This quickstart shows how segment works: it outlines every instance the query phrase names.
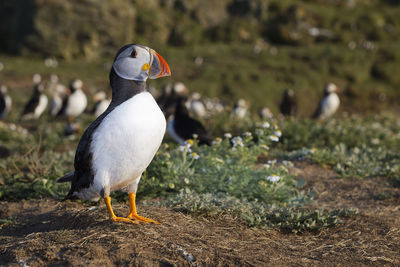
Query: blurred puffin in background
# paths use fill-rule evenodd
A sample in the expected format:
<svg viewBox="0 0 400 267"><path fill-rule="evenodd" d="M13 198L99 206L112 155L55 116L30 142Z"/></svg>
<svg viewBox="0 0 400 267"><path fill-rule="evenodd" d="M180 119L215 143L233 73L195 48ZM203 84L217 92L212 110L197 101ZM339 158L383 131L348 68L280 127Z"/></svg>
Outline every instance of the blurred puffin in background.
<svg viewBox="0 0 400 267"><path fill-rule="evenodd" d="M336 85L332 83L327 83L329 84L326 84L323 90L324 90L324 96L320 103L318 108L315 113L314 112L313 118L323 120L328 118L335 114L338 109L340 104L340 100L338 94L337 96L338 88Z"/></svg>
<svg viewBox="0 0 400 267"><path fill-rule="evenodd" d="M72 120L82 114L85 110L87 106L87 98L85 94L82 89L83 89L83 84L82 80L78 79L73 79L70 84L69 91L70 89L70 91L68 95L64 100L63 105L58 115L67 117L68 121L74 121Z"/></svg>
<svg viewBox="0 0 400 267"><path fill-rule="evenodd" d="M57 116L57 115L60 111L62 109L63 103L67 96L68 91L67 90L66 86L62 85L64 84L59 83L59 79L57 75L54 74L50 76L50 81L47 87L47 91L48 90L52 96L52 98L50 104L50 115L53 117Z"/></svg>
<svg viewBox="0 0 400 267"><path fill-rule="evenodd" d="M267 107L263 107L259 109L258 112L259 117L264 120L273 118L273 114L269 108Z"/></svg>
<svg viewBox="0 0 400 267"><path fill-rule="evenodd" d="M284 90L282 100L280 104L280 113L285 116L296 116L297 110L297 99L296 99L294 91L291 89L288 88Z"/></svg>
<svg viewBox="0 0 400 267"><path fill-rule="evenodd" d="M34 87L33 90L34 91L30 99L25 106L22 115L21 119L24 120L38 119L42 114L46 108L48 104L48 100L47 96L43 93L45 89L45 87L41 82L41 78L40 74L35 73L33 76Z"/></svg>
<svg viewBox="0 0 400 267"><path fill-rule="evenodd" d="M162 92L159 98L157 98L157 102L161 109L165 115L166 119L167 119L172 115L174 114L175 110L175 106L178 99L178 98L185 97L185 99L188 95L189 91L185 85L181 82L176 82L172 84L169 84L163 87Z"/></svg>
<svg viewBox="0 0 400 267"><path fill-rule="evenodd" d="M0 88L0 119L2 119L6 118L9 113L11 109L12 104L12 100L10 96L7 93L8 90L6 86L5 85L1 85Z"/></svg>
<svg viewBox="0 0 400 267"><path fill-rule="evenodd" d="M199 145L205 144L211 146L214 139L206 129L199 121L194 119L189 116L188 110L185 104L187 99L183 97L179 97L176 101L174 117L173 115L168 122L167 129L169 134L175 141L181 145L185 144L186 140L194 138L194 134L199 141Z"/></svg>
<svg viewBox="0 0 400 267"><path fill-rule="evenodd" d="M105 92L103 91L99 91L93 96L93 100L95 104L95 105L93 109L93 114L97 117L101 115L108 107L110 105L111 101L110 99L107 99L107 96Z"/></svg>
<svg viewBox="0 0 400 267"><path fill-rule="evenodd" d="M195 92L191 94L188 100L187 105L190 110L191 113L197 117L202 118L206 117L207 114L206 107L203 101L202 101L200 93L196 92Z"/></svg>
<svg viewBox="0 0 400 267"><path fill-rule="evenodd" d="M248 112L248 105L247 101L243 99L239 99L235 104L234 106L233 113L236 118L242 119L246 117Z"/></svg>

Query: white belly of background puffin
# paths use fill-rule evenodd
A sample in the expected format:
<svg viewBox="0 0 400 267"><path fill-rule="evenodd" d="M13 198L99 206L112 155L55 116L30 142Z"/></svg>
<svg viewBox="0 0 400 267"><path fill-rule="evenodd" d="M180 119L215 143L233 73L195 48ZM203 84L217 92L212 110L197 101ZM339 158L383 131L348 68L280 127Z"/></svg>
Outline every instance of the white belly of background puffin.
<svg viewBox="0 0 400 267"><path fill-rule="evenodd" d="M76 117L83 113L87 105L87 100L86 96L81 90L77 90L69 96L69 98L67 106L65 111L65 115L69 116Z"/></svg>
<svg viewBox="0 0 400 267"><path fill-rule="evenodd" d="M42 94L39 98L39 102L37 106L34 111L34 116L37 120L39 118L46 108L48 103L48 99L47 96Z"/></svg>
<svg viewBox="0 0 400 267"><path fill-rule="evenodd" d="M94 183L90 187L79 192L77 196L84 199L97 200L100 198L99 192L104 188L108 193L117 190L123 190L128 191L132 187L136 188L142 173L152 160L162 141L166 128L166 124L165 117L152 96L147 92L143 92L133 97L120 105L107 115L94 133L90 149L93 156L92 160L94 175Z"/></svg>
<svg viewBox="0 0 400 267"><path fill-rule="evenodd" d="M340 100L337 94L333 93L325 97L325 98L322 103L321 114L321 118L327 118L331 116L336 112L339 107L340 103Z"/></svg>

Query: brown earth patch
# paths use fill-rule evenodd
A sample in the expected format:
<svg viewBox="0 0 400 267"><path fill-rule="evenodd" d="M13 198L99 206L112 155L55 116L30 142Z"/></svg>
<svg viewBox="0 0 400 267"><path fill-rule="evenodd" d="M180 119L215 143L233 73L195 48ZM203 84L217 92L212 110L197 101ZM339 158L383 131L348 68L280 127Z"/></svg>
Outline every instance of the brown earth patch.
<svg viewBox="0 0 400 267"><path fill-rule="evenodd" d="M166 208L139 205L140 214L161 221L160 225L142 225L111 223L107 218L106 210L102 202L97 206L72 202L59 202L50 199L32 200L24 200L20 202L1 202L0 219L8 219L11 223L0 225L0 266L20 266L26 264L30 266L86 266L103 265L110 266L121 265L144 266L188 266L192 265L217 266L322 266L400 266L400 208L399 188L395 188L385 179L339 179L332 170L304 162L298 162L292 170L307 179L308 185L320 193L315 206L325 208L357 207L360 213L334 228L324 230L318 233L307 233L300 235L282 233L276 230L265 230L247 227L237 218L227 216L215 218L195 217ZM128 212L128 206L115 204L114 207L117 214L122 215ZM387 197L379 197L383 191Z"/></svg>

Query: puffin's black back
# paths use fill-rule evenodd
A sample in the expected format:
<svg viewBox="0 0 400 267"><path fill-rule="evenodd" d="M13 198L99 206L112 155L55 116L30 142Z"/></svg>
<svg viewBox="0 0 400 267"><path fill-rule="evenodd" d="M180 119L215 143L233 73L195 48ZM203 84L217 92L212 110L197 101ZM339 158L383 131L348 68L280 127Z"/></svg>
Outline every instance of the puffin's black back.
<svg viewBox="0 0 400 267"><path fill-rule="evenodd" d="M297 101L294 95L290 95L289 91L287 90L284 91L284 92L282 101L280 105L280 113L286 116L295 116L297 112Z"/></svg>
<svg viewBox="0 0 400 267"><path fill-rule="evenodd" d="M317 109L315 111L312 116L313 119L318 119L321 115L322 109L322 105L323 99L329 95L329 92L326 92L324 89L324 92L323 97L318 105Z"/></svg>
<svg viewBox="0 0 400 267"><path fill-rule="evenodd" d="M184 103L185 99L181 97L176 101L176 106L174 122L174 128L176 132L181 138L185 140L193 138L193 134L198 135L199 144L201 145L203 144L212 145L213 138L208 132L202 124L198 121L190 117L187 109Z"/></svg>
<svg viewBox="0 0 400 267"><path fill-rule="evenodd" d="M58 180L61 182L71 181L72 182L70 191L66 198L67 199L72 197L73 192L78 191L83 188L88 188L93 183L94 175L92 168L92 154L90 148L92 141L93 134L101 123L103 119L119 105L139 93L146 91L146 83L144 82L129 80L124 79L118 76L112 67L109 75L110 83L112 90L112 100L109 106L104 113L101 114L96 120L92 122L82 135L76 151L74 163L75 171L73 174L69 174ZM124 45L118 52L115 58L117 58L120 53L130 45Z"/></svg>
<svg viewBox="0 0 400 267"><path fill-rule="evenodd" d="M1 115L5 110L6 108L6 104L5 97L1 92L0 95L0 117Z"/></svg>
<svg viewBox="0 0 400 267"><path fill-rule="evenodd" d="M68 105L68 101L69 97L67 95L63 100L61 108L57 114L57 116L63 116L65 112L66 108Z"/></svg>
<svg viewBox="0 0 400 267"><path fill-rule="evenodd" d="M40 96L40 92L38 88L41 85L37 84L39 85L35 85L34 90L34 92L32 96L28 102L25 106L24 108L23 115L27 114L32 113L34 112L39 102Z"/></svg>

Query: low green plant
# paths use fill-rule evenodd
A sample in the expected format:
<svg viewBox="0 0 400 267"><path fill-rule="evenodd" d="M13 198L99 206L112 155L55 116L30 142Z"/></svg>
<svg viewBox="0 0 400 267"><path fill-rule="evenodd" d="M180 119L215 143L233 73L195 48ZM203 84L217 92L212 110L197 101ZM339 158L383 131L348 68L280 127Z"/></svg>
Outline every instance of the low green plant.
<svg viewBox="0 0 400 267"><path fill-rule="evenodd" d="M360 147L349 148L342 144L338 144L332 149L324 149L316 150L314 154L310 154L310 158L318 163L322 163L332 165L338 174L343 177L373 177L380 176L389 177L400 174L400 155L397 153L383 147L373 148L364 145Z"/></svg>
<svg viewBox="0 0 400 267"><path fill-rule="evenodd" d="M305 179L296 180L295 176L289 174L285 164L279 166L273 161L263 164L258 163L259 156L263 154L267 155L269 148L279 141L281 133L276 125L265 122L254 129L254 134L246 132L241 136L232 137L229 133L223 139L217 138L212 146L198 146L196 140L188 140L186 144L172 149L166 145L161 148L153 162L149 167L139 187L139 196L165 196L166 200L160 204L198 215L209 216L227 213L240 217L250 226L254 226L266 228L281 228L295 233L319 229L332 226L338 223L338 217L348 214L345 210L337 211L327 211L302 208L306 205L311 203L316 194L313 190L306 191L302 189L305 184Z"/></svg>
<svg viewBox="0 0 400 267"><path fill-rule="evenodd" d="M319 148L332 148L341 143L350 148L359 147L365 145L374 148L382 147L391 148L400 148L400 126L395 117L391 116L384 116L362 117L354 115L350 117L332 118L325 121L318 121L305 119L300 121L292 120L283 120L280 125L284 134L278 148L285 151L297 150L305 147L310 148L314 147Z"/></svg>
<svg viewBox="0 0 400 267"><path fill-rule="evenodd" d="M256 165L259 154L268 153L269 147L274 142L278 141L281 134L277 126L269 123L264 123L252 133L246 132L241 136L232 137L231 134L226 134L224 138L217 138L211 147L198 145L196 139L188 140L186 144L172 149L167 145L162 146L152 163L147 170L139 188L140 192L144 195L155 196L172 192L178 192L185 187L200 193L213 191L218 192L225 192L231 195L253 199L263 199L267 202L267 198L282 198L291 192L285 192L294 182L294 178L288 175L287 170L280 168L270 168ZM267 182L266 178L274 175L279 178L276 186L264 186Z"/></svg>
<svg viewBox="0 0 400 267"><path fill-rule="evenodd" d="M284 133L281 141L278 146L272 153L279 157L292 160L296 160L309 159L321 165L325 165L332 166L339 176L346 177L388 177L395 178L399 176L400 172L400 156L398 152L400 145L400 126L394 117L388 116L370 117L362 118L358 116L350 116L352 117L337 119L333 118L322 122L307 120L302 121L284 120L281 124Z"/></svg>
<svg viewBox="0 0 400 267"><path fill-rule="evenodd" d="M250 226L254 226L262 228L278 228L295 233L300 233L306 231L316 231L339 224L341 219L358 213L356 209L325 210L315 209L308 209L301 207L306 203L311 201L310 197L300 193L296 198L281 205L270 204L260 201L250 201L245 198L238 198L222 193L216 194L206 193L201 195L186 189L181 191L176 197L170 199L164 205L172 207L180 211L192 213L205 216L216 216L224 214L230 214L239 217Z"/></svg>

